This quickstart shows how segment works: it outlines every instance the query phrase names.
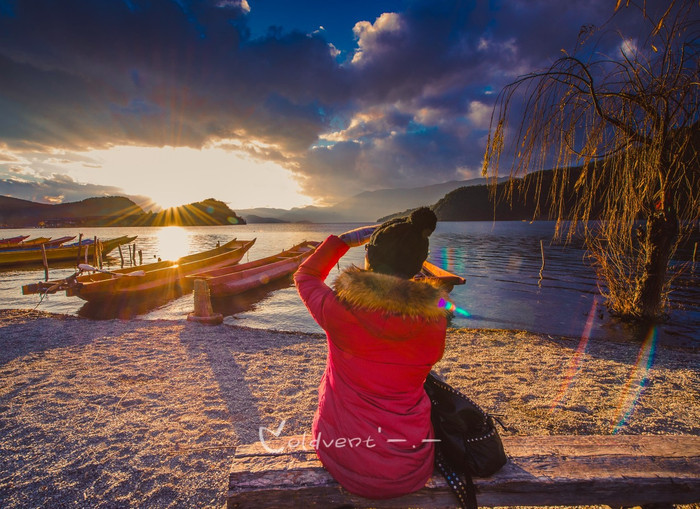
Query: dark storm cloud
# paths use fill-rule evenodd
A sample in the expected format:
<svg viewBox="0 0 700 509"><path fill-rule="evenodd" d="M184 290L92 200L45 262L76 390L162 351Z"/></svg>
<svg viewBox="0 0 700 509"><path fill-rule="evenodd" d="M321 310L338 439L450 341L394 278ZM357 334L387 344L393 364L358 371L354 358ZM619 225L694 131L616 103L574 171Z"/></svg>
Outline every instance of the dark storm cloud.
<svg viewBox="0 0 700 509"><path fill-rule="evenodd" d="M239 25L240 11L199 1L195 9L165 0L142 3L65 1L17 2L13 16L0 17L0 53L1 97L3 109L12 113L0 120L0 137L11 146L28 139L48 146L89 147L126 143L201 146L212 137L228 137L238 130L294 148L309 145L323 127L319 114L309 115L308 110L318 101L333 99L319 83L332 84L334 63L325 42L298 33L242 44L245 25ZM290 129L289 122L298 123L298 129Z"/></svg>
<svg viewBox="0 0 700 509"><path fill-rule="evenodd" d="M332 201L348 193L394 185L421 184L474 176L479 173L488 123L488 111L503 84L556 58L560 48L572 48L581 25L603 23L612 13L614 2L607 0L579 2L538 1L466 2L416 1L404 12L386 13L375 20L356 20L357 51L338 63L323 31L310 35L276 28L263 37L252 38L246 24L247 2L153 0L149 1L20 0L0 2L0 143L10 148L83 149L125 144L201 147L211 141L230 140L258 155L280 161L295 172L307 193Z"/></svg>

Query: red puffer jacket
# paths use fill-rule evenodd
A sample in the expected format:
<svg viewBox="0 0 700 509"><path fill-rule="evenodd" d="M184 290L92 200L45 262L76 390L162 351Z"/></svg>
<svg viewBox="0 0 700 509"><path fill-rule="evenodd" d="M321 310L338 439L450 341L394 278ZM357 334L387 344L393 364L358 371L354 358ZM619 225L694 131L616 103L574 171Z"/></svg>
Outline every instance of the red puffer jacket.
<svg viewBox="0 0 700 509"><path fill-rule="evenodd" d="M391 498L412 492L423 487L433 471L434 436L430 420L430 402L423 388L424 381L431 368L443 355L446 325L445 311L437 303L446 295L431 285L353 268L343 271L331 290L324 282L330 271L349 248L337 236L330 236L300 267L294 277L299 294L315 320L327 333L328 352L326 368L319 389L319 405L313 423L314 446L323 465L344 488L358 495L371 498Z"/></svg>

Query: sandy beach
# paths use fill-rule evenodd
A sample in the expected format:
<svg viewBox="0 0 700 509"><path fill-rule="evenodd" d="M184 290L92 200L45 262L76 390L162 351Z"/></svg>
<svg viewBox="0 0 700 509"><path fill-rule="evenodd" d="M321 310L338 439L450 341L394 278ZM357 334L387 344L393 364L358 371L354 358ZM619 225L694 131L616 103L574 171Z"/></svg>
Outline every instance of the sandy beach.
<svg viewBox="0 0 700 509"><path fill-rule="evenodd" d="M97 321L30 311L0 310L0 507L223 507L229 467L236 445L257 441L259 426L277 429L284 419L284 436L309 431L316 403L316 389L325 364L325 340L322 334L287 333L222 325L211 327L185 321ZM444 359L435 367L446 379L502 418L508 429L503 434L692 434L700 433L700 355L693 349L624 342L589 341L583 349L582 340L513 331L449 329Z"/></svg>

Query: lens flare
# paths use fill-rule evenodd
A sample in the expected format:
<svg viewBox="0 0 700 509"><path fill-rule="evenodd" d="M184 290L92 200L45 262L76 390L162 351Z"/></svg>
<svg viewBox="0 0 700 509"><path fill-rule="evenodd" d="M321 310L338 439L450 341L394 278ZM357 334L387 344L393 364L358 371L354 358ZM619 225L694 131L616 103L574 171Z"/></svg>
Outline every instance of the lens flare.
<svg viewBox="0 0 700 509"><path fill-rule="evenodd" d="M441 298L438 303L438 307L446 309L448 311L453 313L453 314L468 318L472 315L467 311L461 308L457 307L454 303Z"/></svg>
<svg viewBox="0 0 700 509"><path fill-rule="evenodd" d="M436 253L435 264L441 268L449 272L453 272L458 274L462 274L466 272L463 255L462 257L460 251L453 247L443 246Z"/></svg>
<svg viewBox="0 0 700 509"><path fill-rule="evenodd" d="M657 338L657 329L654 325L649 331L642 345L635 365L631 371L630 376L621 395L616 416L615 421L611 428L611 433L616 434L624 426L631 415L647 383L649 371L653 363Z"/></svg>
<svg viewBox="0 0 700 509"><path fill-rule="evenodd" d="M452 267L453 254L452 252L454 248L451 248L447 246L443 246L440 252L440 261L439 266L445 270L451 271Z"/></svg>
<svg viewBox="0 0 700 509"><path fill-rule="evenodd" d="M592 329L595 316L595 312L598 302L597 295L593 300L591 308L589 312L582 336L575 353L569 363L566 374L558 394L550 406L550 413L560 408L561 403L563 402L567 393L572 385L575 378L580 368L581 363L590 335Z"/></svg>

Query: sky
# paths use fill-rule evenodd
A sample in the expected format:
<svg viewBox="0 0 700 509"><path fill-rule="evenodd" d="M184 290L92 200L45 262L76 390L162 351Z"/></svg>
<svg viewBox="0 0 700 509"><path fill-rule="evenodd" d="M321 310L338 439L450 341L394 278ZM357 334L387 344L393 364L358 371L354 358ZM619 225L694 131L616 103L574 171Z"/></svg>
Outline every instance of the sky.
<svg viewBox="0 0 700 509"><path fill-rule="evenodd" d="M243 0L0 0L0 194L45 203L71 202L93 196L124 195L147 208L169 207L215 197L235 209L333 204L364 191L386 188L413 187L479 177L492 109L499 90L519 76L545 67L576 44L582 25L611 28L610 21L617 0L333 1ZM636 22L624 11L613 20L620 33L603 51L615 52L622 39L633 40ZM667 2L647 0L648 5L662 6Z"/></svg>

